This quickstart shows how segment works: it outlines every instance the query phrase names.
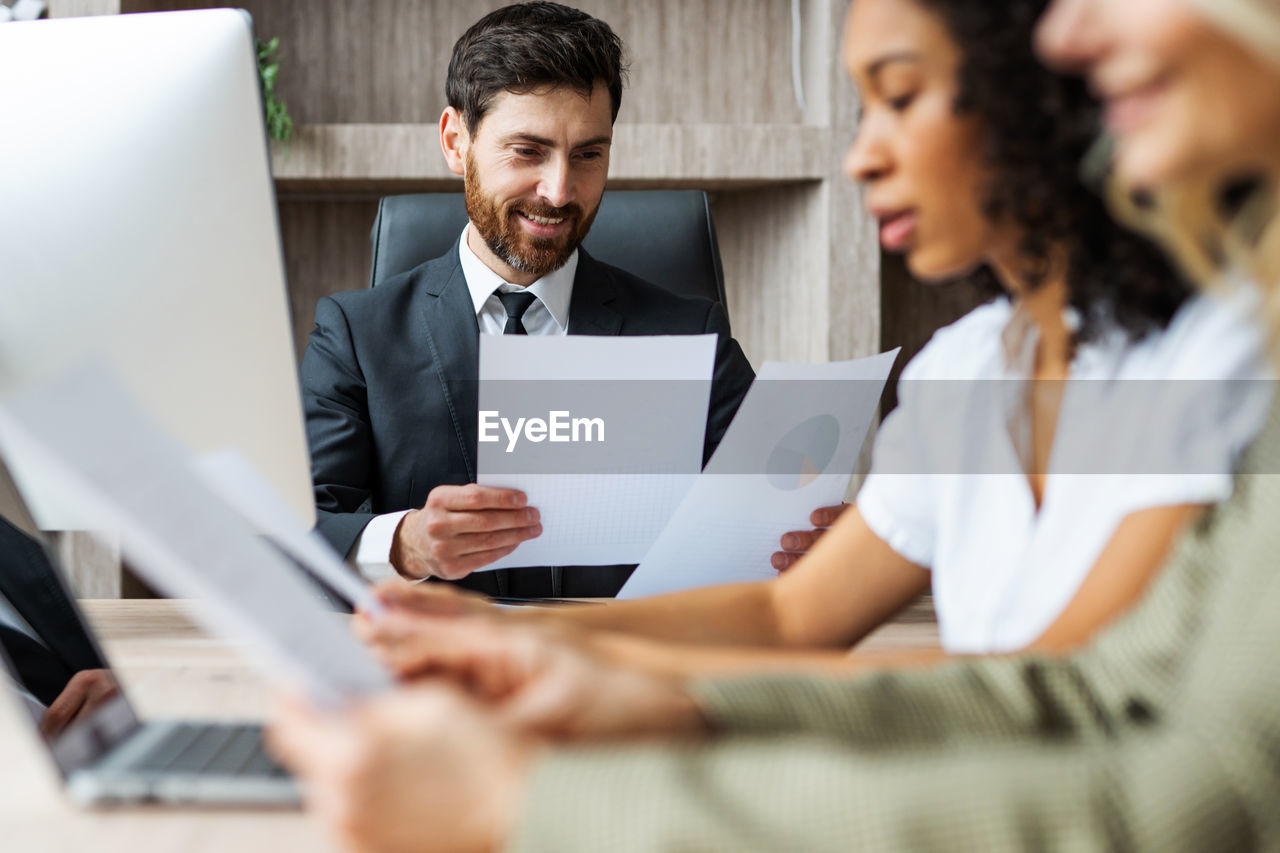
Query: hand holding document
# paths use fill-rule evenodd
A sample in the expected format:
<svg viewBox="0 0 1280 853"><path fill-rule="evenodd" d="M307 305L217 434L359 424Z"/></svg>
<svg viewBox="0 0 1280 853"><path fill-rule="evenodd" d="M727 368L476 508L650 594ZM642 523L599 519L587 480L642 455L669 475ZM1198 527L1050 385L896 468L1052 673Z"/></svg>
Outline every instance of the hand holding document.
<svg viewBox="0 0 1280 853"><path fill-rule="evenodd" d="M538 565L597 565L639 562L700 472L716 341L716 335L650 337L604 336L484 336L480 339L478 481L482 485L523 490L540 515L544 533L485 569Z"/></svg>
<svg viewBox="0 0 1280 853"><path fill-rule="evenodd" d="M808 516L814 509L841 502L897 353L896 349L887 353L855 361L813 365L765 363L712 459L620 593L619 598L635 598L695 587L775 577L769 560L783 533L808 527Z"/></svg>
<svg viewBox="0 0 1280 853"><path fill-rule="evenodd" d="M271 676L283 676L305 690L314 700L329 704L391 686L392 678L349 633L343 622L318 602L314 589L283 556L258 537L248 523L204 484L189 453L158 429L112 375L99 368L85 368L65 378L28 388L0 402L0 436L23 435L23 448L40 454L40 470L56 478L61 497L79 506L98 528L119 531L124 552L133 567L158 589L171 597L188 599L193 616L212 632L247 643L255 652L249 658ZM285 549L306 555L312 550L293 532ZM254 499L254 511L267 507L272 499ZM275 533L288 526L277 517L270 526Z"/></svg>

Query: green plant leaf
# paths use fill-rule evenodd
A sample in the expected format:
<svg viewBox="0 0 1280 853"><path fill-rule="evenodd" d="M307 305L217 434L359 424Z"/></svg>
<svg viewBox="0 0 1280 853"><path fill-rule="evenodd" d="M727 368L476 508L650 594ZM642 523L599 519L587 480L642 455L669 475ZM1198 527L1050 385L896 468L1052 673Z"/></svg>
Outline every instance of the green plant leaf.
<svg viewBox="0 0 1280 853"><path fill-rule="evenodd" d="M279 65L274 59L279 46L279 37L273 37L267 43L259 39L256 42L257 60L264 107L264 118L268 136L276 141L285 142L292 136L293 124L285 103L276 96L275 89L278 77Z"/></svg>

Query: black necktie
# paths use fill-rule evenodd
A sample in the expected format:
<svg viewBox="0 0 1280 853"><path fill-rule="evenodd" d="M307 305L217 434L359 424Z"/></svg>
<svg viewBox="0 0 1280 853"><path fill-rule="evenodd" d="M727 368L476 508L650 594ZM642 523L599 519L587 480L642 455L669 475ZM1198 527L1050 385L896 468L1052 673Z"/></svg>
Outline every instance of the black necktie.
<svg viewBox="0 0 1280 853"><path fill-rule="evenodd" d="M508 317L503 331L503 335L528 335L522 320L524 314L536 299L535 295L525 290L511 292L496 292ZM554 599L562 594L562 571L560 567L551 567L551 582L550 594ZM509 571L501 570L495 572L500 596L508 595Z"/></svg>
<svg viewBox="0 0 1280 853"><path fill-rule="evenodd" d="M537 297L530 292L522 290L515 292L498 292L497 295L506 311L507 319L503 332L504 335L527 335L527 331L522 321L522 317Z"/></svg>

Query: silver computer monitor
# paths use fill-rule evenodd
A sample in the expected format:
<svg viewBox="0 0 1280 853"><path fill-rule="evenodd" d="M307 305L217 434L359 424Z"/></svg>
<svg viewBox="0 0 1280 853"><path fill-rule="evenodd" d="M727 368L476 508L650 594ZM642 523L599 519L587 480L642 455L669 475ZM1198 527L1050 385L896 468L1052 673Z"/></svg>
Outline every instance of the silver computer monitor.
<svg viewBox="0 0 1280 853"><path fill-rule="evenodd" d="M230 9L9 23L0 30L0 395L91 358L107 362L162 425L196 451L235 447L256 465L306 521L315 518L253 36L248 16ZM19 444L9 454L40 525L48 530L84 526L31 469Z"/></svg>

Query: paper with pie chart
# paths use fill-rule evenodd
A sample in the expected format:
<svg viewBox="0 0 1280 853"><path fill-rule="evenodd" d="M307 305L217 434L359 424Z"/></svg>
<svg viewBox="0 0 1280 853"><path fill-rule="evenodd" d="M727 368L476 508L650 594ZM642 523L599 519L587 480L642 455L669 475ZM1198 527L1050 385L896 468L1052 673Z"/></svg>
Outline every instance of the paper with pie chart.
<svg viewBox="0 0 1280 853"><path fill-rule="evenodd" d="M869 358L816 365L765 363L714 455L618 597L635 598L707 585L765 579L777 576L769 561L784 532L809 528L809 515L815 508L839 503L843 498L898 349Z"/></svg>

